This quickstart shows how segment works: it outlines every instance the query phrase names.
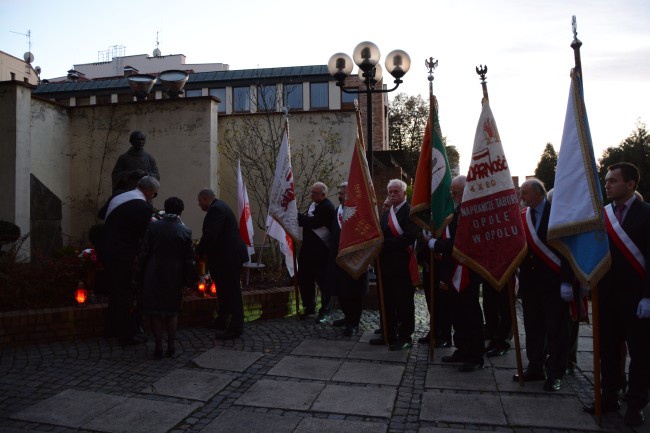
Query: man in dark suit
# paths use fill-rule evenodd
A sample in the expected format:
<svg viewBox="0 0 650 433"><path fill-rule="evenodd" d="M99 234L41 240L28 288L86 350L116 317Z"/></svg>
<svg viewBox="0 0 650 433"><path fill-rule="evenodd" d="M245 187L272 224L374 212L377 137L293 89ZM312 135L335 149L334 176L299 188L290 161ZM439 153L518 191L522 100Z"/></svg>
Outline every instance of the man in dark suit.
<svg viewBox="0 0 650 433"><path fill-rule="evenodd" d="M197 253L206 256L209 272L217 287L218 307L218 313L213 325L217 330L216 335L217 339L233 339L239 337L243 332L244 316L240 277L243 263L247 262L249 258L246 245L240 236L237 222L233 212L224 201L217 199L213 190L205 188L198 193L198 202L201 209L206 212L202 229L202 236L197 247Z"/></svg>
<svg viewBox="0 0 650 433"><path fill-rule="evenodd" d="M623 387L623 379L620 374L624 360L620 355L621 343L627 343L630 359L627 398L627 409L624 419L625 424L634 427L645 423L643 408L647 405L650 382L650 274L648 267L650 260L650 206L634 196L640 177L637 167L629 163L621 162L608 167L605 184L606 197L613 202L605 208L610 251L612 262L610 269L598 284L600 313L600 348L602 400L602 412L618 411L620 404L618 391ZM586 412L595 413L594 404L585 407Z"/></svg>
<svg viewBox="0 0 650 433"><path fill-rule="evenodd" d="M466 176L460 175L451 180L450 190L455 206L453 218L448 227L448 235L440 239L431 239L428 243L429 247L436 256L440 257L439 265L436 269L440 275L441 280L448 288L448 302L451 312L451 321L454 329L453 340L456 351L451 355L442 357L442 363L462 363L457 370L461 372L471 372L481 369L484 363L483 317L479 297L481 279L479 275L465 267L461 267L453 257L453 248L463 194L466 182Z"/></svg>
<svg viewBox="0 0 650 433"><path fill-rule="evenodd" d="M524 323L526 334L526 350L528 365L524 373L524 381L546 380L542 389L549 391L559 391L567 365L569 348L569 304L573 297L573 273L565 257L547 245L546 238L551 205L546 199L546 191L542 181L533 178L525 181L520 187L521 203L528 208L523 210L522 215L528 246L528 253L520 265L519 270L520 293L522 302ZM519 381L519 376L515 373L512 380Z"/></svg>
<svg viewBox="0 0 650 433"><path fill-rule="evenodd" d="M305 212L298 214L298 225L303 228L303 237L298 259L298 282L304 311L300 319L315 318L316 294L315 284L317 283L321 291L321 308L318 315L315 319L316 323L329 321L331 306L331 294L327 275L329 251L330 225L336 213L333 203L327 198L328 187L323 182L317 182L312 185L310 193L312 201Z"/></svg>
<svg viewBox="0 0 650 433"><path fill-rule="evenodd" d="M141 337L136 337L136 328L132 311L135 291L133 284L136 258L139 250L140 242L145 233L153 213L151 202L156 195L159 188L159 183L154 177L146 176L139 180L136 189L117 195L111 199L106 209L100 254L110 280L111 289L107 314L107 335L117 335L123 345L129 345L142 343L146 340Z"/></svg>
<svg viewBox="0 0 650 433"><path fill-rule="evenodd" d="M330 245L329 268L328 273L330 278L329 285L333 295L337 296L341 309L344 314L344 318L334 321L332 325L336 327L344 327L343 336L351 336L357 334L359 330L359 325L362 313L362 305L363 295L368 292L368 281L367 272L365 272L355 279L344 269L339 266L336 261L339 250L339 246L341 227L343 222L344 206L347 190L348 183L344 182L338 186L337 196L340 202L340 206L336 210L335 215L330 226Z"/></svg>
<svg viewBox="0 0 650 433"><path fill-rule="evenodd" d="M377 345L389 344L389 350L403 350L411 347L412 335L415 328L414 285L417 281L417 265L413 247L419 231L419 227L410 219L410 206L406 200L406 183L398 179L388 181L388 193L391 204L390 209L381 215L380 222L384 238L383 247L379 257L384 295L384 309L386 316L388 342L381 337L370 340L370 344Z"/></svg>

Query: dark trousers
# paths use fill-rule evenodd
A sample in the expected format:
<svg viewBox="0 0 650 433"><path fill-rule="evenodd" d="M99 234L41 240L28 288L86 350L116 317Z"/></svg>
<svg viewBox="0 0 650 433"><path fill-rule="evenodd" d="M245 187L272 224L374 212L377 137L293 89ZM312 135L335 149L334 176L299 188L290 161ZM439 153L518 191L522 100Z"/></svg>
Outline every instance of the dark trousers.
<svg viewBox="0 0 650 433"><path fill-rule="evenodd" d="M445 290L441 289L440 285L440 281L437 277L434 283L434 306L433 329L435 341L447 341L451 342L451 314L449 300L449 289ZM428 311L431 312L431 289L430 291L431 279L430 272L424 270L423 275L423 289L425 296Z"/></svg>
<svg viewBox="0 0 650 433"><path fill-rule="evenodd" d="M106 272L110 280L110 290L108 307L107 312L107 334L117 336L120 340L125 341L131 340L135 334L134 304L134 287L133 283L134 271L133 264L129 262L106 260L105 262Z"/></svg>
<svg viewBox="0 0 650 433"><path fill-rule="evenodd" d="M321 307L320 314L329 314L331 309L331 292L329 289L326 262L318 263L303 262L301 261L298 268L298 279L300 294L304 311L305 313L310 314L315 313L316 303L316 290L315 285L318 284L321 292Z"/></svg>
<svg viewBox="0 0 650 433"><path fill-rule="evenodd" d="M388 336L390 341L400 340L411 341L412 335L415 329L415 316L414 295L415 291L410 279L407 268L403 273L393 274L383 274L382 278L384 294L385 307Z"/></svg>
<svg viewBox="0 0 650 433"><path fill-rule="evenodd" d="M483 311L485 319L485 331L490 340L489 346L502 350L510 348L510 341L512 338L512 321L508 286L503 287L499 293L496 288L486 283L482 283L483 305Z"/></svg>
<svg viewBox="0 0 650 433"><path fill-rule="evenodd" d="M469 362L474 362L483 364L484 360L483 316L479 298L480 284L472 283L459 293L453 288L449 289L450 301L452 308L452 323L454 330L453 340L455 346L464 358Z"/></svg>
<svg viewBox="0 0 650 433"><path fill-rule="evenodd" d="M362 303L363 293L359 291L351 291L351 293L342 294L338 296L338 300L346 321L347 326L355 327L359 326L362 313Z"/></svg>
<svg viewBox="0 0 650 433"><path fill-rule="evenodd" d="M218 314L215 320L218 328L223 329L227 329L236 332L240 332L243 330L244 320L243 301L240 281L242 265L241 264L233 268L226 269L210 267L210 273L216 285L217 291Z"/></svg>
<svg viewBox="0 0 650 433"><path fill-rule="evenodd" d="M547 376L552 379L562 379L566 369L569 351L569 304L560 297L559 287L544 287L529 285L520 288L523 310L524 326L526 334L526 352L528 360L528 370L539 372L546 370Z"/></svg>
<svg viewBox="0 0 650 433"><path fill-rule="evenodd" d="M648 389L650 385L650 319L638 319L636 311L640 297L628 291L623 287L616 287L616 293L609 293L600 297L600 349L603 398L614 397L623 386L623 378L621 374L623 360L621 356L621 343L626 341L630 358L627 397L628 408L639 410L645 407L648 401Z"/></svg>

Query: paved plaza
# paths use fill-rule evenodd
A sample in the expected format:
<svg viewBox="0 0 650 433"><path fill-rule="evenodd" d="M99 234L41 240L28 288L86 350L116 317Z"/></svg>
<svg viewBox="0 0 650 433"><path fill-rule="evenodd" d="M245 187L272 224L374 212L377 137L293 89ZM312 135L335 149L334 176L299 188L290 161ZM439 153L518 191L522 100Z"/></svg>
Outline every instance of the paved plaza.
<svg viewBox="0 0 650 433"><path fill-rule="evenodd" d="M128 433L347 432L393 432L456 433L460 430L539 433L590 431L632 432L622 421L623 410L603 417L602 428L581 406L593 399L592 326L580 326L578 366L574 375L567 377L560 393L543 392L541 382L526 383L523 387L511 380L517 368L514 349L502 357L487 359L485 369L470 373L460 373L455 366L440 363L441 357L452 353L452 349L436 349L433 362L428 360L428 346L415 343L410 350L394 352L367 343L378 324L377 311L364 311L361 334L343 338L340 329L290 317L247 323L243 337L225 342L214 340L212 330L196 327L179 329L176 357L154 360L152 340L141 346L121 347L115 339L96 339L3 349L0 353L0 433L37 432L75 433L88 432ZM423 294L417 293L417 338L426 333L428 322ZM635 431L650 433L648 424Z"/></svg>

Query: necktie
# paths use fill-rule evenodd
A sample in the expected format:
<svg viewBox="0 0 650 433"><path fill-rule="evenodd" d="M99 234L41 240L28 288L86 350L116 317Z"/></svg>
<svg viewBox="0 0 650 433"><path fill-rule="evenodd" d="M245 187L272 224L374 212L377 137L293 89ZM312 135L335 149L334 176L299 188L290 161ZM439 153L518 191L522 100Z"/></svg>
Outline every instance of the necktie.
<svg viewBox="0 0 650 433"><path fill-rule="evenodd" d="M534 208L530 208L531 215L531 219L536 229L537 229L536 212Z"/></svg>
<svg viewBox="0 0 650 433"><path fill-rule="evenodd" d="M625 211L626 205L624 204L622 205L618 205L614 207L614 212L619 224L622 224L624 209Z"/></svg>

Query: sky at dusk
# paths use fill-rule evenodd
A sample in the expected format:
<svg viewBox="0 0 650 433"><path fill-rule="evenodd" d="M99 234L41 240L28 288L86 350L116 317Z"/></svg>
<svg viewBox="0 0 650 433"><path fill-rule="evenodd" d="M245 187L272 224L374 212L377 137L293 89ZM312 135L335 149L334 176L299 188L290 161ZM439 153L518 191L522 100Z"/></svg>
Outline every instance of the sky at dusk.
<svg viewBox="0 0 650 433"><path fill-rule="evenodd" d="M650 2L646 0L587 0L511 1L446 0L428 1L316 3L295 0L188 2L169 1L53 2L21 2L0 0L0 50L19 58L29 49L27 31L31 32L31 51L35 58L33 65L42 67L42 78L62 77L73 65L101 61L99 53L113 46L125 46L125 55L152 54L158 37L162 54L185 54L187 63L227 63L231 70L287 66L324 65L332 54L342 51L350 54L359 42L369 40L379 45L383 57L394 49L404 49L411 57L412 65L401 86L388 97L401 93L429 98L426 61L431 56L440 62L435 72L434 93L438 97L442 133L461 153L461 174L467 170L481 105L482 90L475 66L488 65L487 81L490 101L512 175L531 176L548 141L559 151L570 84L569 72L573 65L571 17L577 15L578 37L584 44L581 49L586 105L597 160L606 147L619 145L636 127L637 121L650 122Z"/></svg>

